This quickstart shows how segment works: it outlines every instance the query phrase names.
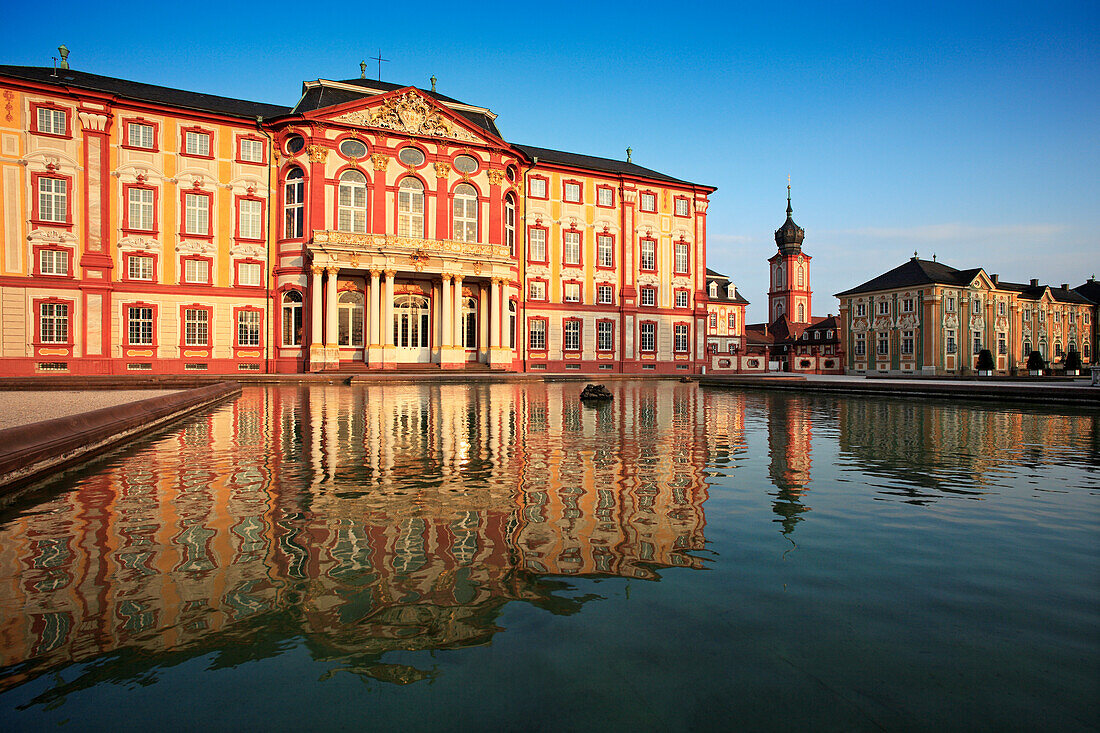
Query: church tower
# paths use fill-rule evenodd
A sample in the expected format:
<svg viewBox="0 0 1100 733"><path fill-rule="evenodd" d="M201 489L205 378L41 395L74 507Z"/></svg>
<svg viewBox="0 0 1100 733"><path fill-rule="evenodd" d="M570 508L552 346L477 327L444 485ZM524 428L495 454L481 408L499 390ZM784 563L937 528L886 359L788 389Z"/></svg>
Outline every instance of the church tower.
<svg viewBox="0 0 1100 733"><path fill-rule="evenodd" d="M788 183L787 219L775 233L778 252L770 258L769 322L773 322L784 314L794 323L810 323L812 294L810 286L810 256L804 254L801 247L806 232L792 220L791 189Z"/></svg>

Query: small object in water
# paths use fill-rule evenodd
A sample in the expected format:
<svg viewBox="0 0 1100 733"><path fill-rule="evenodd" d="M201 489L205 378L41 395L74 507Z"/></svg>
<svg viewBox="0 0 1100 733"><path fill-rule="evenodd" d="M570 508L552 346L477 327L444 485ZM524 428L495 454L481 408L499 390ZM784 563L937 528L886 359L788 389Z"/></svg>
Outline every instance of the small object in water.
<svg viewBox="0 0 1100 733"><path fill-rule="evenodd" d="M609 400L614 397L605 386L601 384L590 384L585 386L580 395L581 400Z"/></svg>
<svg viewBox="0 0 1100 733"><path fill-rule="evenodd" d="M690 383L693 381L691 377L687 376L683 376L678 380L682 383Z"/></svg>

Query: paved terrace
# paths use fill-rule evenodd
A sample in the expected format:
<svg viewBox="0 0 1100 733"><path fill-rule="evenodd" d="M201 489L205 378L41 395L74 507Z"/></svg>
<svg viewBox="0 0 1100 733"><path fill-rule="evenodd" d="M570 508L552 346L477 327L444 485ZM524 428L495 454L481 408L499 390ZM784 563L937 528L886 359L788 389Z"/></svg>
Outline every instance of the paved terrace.
<svg viewBox="0 0 1100 733"><path fill-rule="evenodd" d="M148 398L172 394L180 390L150 388L152 389L64 390L0 391L0 430L7 428L78 414L107 407L112 407Z"/></svg>

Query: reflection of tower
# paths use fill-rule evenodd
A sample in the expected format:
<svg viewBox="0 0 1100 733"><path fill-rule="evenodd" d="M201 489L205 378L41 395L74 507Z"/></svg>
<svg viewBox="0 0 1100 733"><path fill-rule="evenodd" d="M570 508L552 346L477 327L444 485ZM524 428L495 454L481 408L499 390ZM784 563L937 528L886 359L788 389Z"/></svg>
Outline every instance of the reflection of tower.
<svg viewBox="0 0 1100 733"><path fill-rule="evenodd" d="M789 184L786 222L774 233L778 252L770 258L769 314L768 321L773 322L781 316L786 314L790 321L797 323L810 323L812 292L810 285L810 256L803 253L801 247L805 234L804 230L793 221Z"/></svg>
<svg viewBox="0 0 1100 733"><path fill-rule="evenodd" d="M805 405L795 399L777 396L769 399L768 420L768 436L770 460L769 474L777 490L772 510L782 518L776 520L783 525L782 533L786 535L793 531L796 524L802 519L801 515L811 509L800 501L810 480L811 452L811 424Z"/></svg>

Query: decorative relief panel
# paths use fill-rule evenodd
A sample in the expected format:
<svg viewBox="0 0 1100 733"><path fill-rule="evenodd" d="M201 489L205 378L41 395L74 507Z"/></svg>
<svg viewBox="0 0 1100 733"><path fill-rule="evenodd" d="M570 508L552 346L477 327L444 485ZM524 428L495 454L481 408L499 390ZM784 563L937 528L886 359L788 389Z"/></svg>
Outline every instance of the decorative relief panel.
<svg viewBox="0 0 1100 733"><path fill-rule="evenodd" d="M334 118L334 122L385 129L407 134L445 138L467 142L480 143L481 139L455 124L424 98L410 90L399 96L390 98L378 107L352 111Z"/></svg>
<svg viewBox="0 0 1100 733"><path fill-rule="evenodd" d="M506 245L461 242L449 240L422 239L389 235L371 234L357 234L335 231L326 230L314 232L313 243L341 245L363 249L395 249L415 251L422 250L426 252L506 259L510 260L509 249Z"/></svg>

